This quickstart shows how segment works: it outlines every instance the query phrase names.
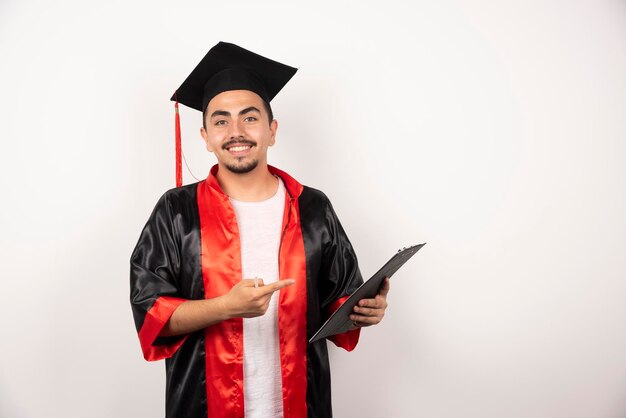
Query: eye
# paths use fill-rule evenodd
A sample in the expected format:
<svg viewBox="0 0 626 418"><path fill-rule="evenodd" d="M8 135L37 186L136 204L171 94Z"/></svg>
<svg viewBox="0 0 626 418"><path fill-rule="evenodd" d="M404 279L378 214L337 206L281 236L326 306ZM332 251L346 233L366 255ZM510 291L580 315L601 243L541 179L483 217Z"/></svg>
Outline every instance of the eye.
<svg viewBox="0 0 626 418"><path fill-rule="evenodd" d="M243 120L247 122L250 121L256 121L257 119L257 118L253 116L248 116L250 117L247 117Z"/></svg>
<svg viewBox="0 0 626 418"><path fill-rule="evenodd" d="M223 120L219 120L215 122L215 125L225 125L226 123L226 121L222 119Z"/></svg>

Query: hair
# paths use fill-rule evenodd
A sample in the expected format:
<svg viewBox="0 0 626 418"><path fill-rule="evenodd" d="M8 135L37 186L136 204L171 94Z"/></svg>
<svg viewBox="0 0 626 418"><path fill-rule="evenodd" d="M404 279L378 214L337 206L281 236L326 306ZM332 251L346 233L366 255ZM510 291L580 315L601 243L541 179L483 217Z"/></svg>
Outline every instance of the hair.
<svg viewBox="0 0 626 418"><path fill-rule="evenodd" d="M268 123L271 124L271 123L274 119L273 112L269 103L269 102L266 101L262 99L265 110L267 112L268 116ZM206 130L206 120L208 107L208 103L207 106L204 108L202 116L203 120L202 121L204 129Z"/></svg>

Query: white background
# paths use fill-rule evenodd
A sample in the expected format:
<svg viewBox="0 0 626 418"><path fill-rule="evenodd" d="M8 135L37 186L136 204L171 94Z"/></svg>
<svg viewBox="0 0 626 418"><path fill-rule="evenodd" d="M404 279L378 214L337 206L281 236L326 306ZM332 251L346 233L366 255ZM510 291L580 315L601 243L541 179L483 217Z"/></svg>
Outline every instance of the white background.
<svg viewBox="0 0 626 418"><path fill-rule="evenodd" d="M262 1L181 2L177 1L0 1L1 252L0 417L156 417L164 415L164 364L143 361L133 324L128 297L129 258L140 231L159 196L174 185L173 106L168 99L209 48L222 39L299 68L298 73L272 103L279 125L277 145L270 151L270 162L329 195L358 253L366 277L400 247L425 241L427 245L392 281L390 308L382 325L363 331L359 347L350 354L331 347L334 409L336 417L515 418L618 418L626 415L626 3L616 0L542 1L319 1L303 3ZM203 179L214 161L199 137L200 113L182 108L183 146L192 173ZM185 183L196 181L185 170Z"/></svg>

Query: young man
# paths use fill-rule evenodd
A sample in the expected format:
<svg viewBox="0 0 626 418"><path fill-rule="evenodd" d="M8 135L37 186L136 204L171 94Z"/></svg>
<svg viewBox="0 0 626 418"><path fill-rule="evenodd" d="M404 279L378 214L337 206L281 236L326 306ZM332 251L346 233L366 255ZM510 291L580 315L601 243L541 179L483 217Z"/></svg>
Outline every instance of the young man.
<svg viewBox="0 0 626 418"><path fill-rule="evenodd" d="M169 190L161 197L141 234L131 258L131 303L144 357L148 360L166 359L166 417L331 417L330 378L327 349L324 339L308 345L308 339L363 281L350 243L327 197L322 192L302 185L286 173L267 164L267 149L274 145L278 124L272 117L269 102L297 71L293 68L268 59L232 44L221 42L213 47L174 95L177 100L204 113L201 134L209 151L214 153L218 161L204 181ZM351 351L356 345L361 327L379 323L385 313L388 279L375 298L360 301L352 317L354 329L329 338L337 345Z"/></svg>

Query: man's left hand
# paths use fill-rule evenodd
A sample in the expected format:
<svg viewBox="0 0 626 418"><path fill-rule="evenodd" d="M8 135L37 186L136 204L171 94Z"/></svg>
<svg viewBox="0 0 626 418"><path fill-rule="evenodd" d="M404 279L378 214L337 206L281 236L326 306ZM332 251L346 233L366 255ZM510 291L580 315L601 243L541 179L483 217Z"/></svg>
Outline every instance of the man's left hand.
<svg viewBox="0 0 626 418"><path fill-rule="evenodd" d="M355 326L362 327L374 325L381 322L388 304L386 299L390 288L389 283L389 278L386 277L376 296L371 299L361 299L354 308L354 313L349 316Z"/></svg>

